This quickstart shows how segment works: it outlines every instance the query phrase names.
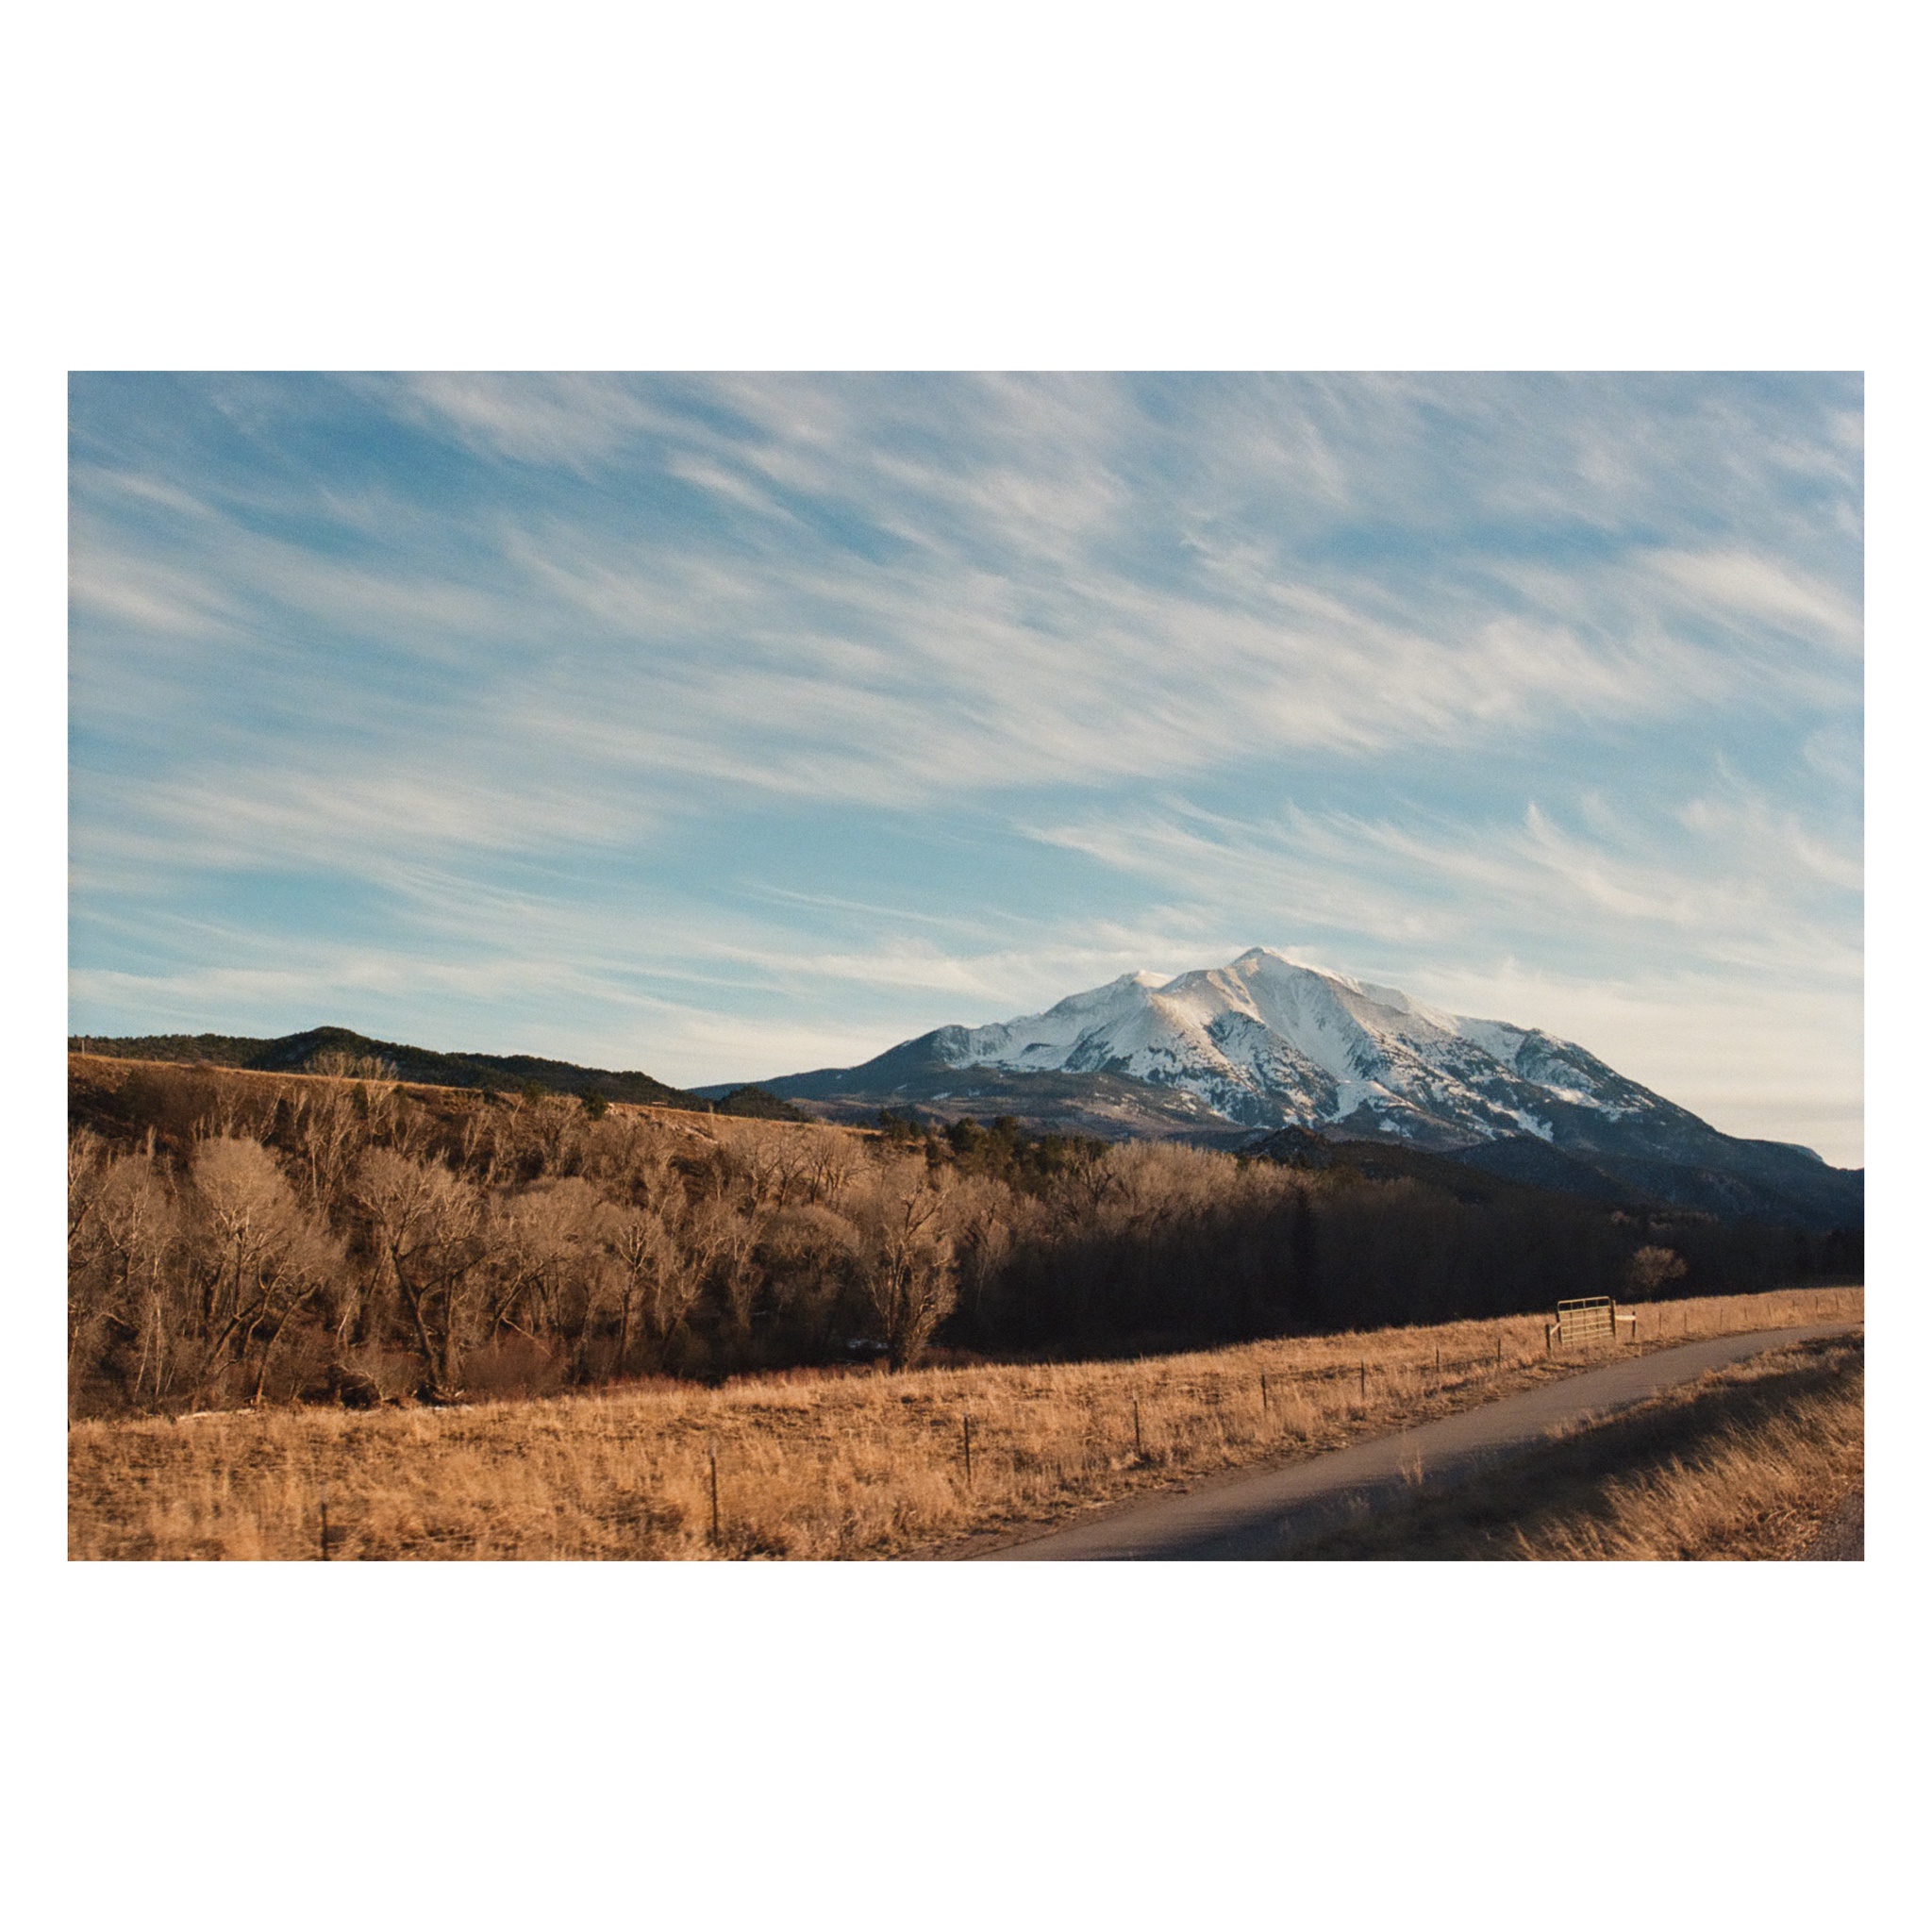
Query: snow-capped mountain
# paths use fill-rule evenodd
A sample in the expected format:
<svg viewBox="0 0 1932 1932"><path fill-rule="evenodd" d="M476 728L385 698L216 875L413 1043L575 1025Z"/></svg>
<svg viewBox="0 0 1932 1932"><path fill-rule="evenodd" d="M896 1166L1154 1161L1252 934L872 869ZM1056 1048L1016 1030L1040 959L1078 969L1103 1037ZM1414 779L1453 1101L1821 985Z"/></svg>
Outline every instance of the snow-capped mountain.
<svg viewBox="0 0 1932 1932"><path fill-rule="evenodd" d="M1181 1091L1231 1122L1254 1126L1293 1124L1447 1146L1526 1132L1548 1141L1577 1108L1611 1121L1675 1109L1577 1047L1531 1029L1434 1011L1397 991L1317 971L1257 947L1224 967L1186 973L1167 981L1141 973L1063 1000L1043 1013L974 1028L943 1026L927 1038L933 1058L958 1068L988 1067L1015 1072L1107 1073Z"/></svg>
<svg viewBox="0 0 1932 1932"><path fill-rule="evenodd" d="M1158 1136L1272 1152L1286 1129L1339 1140L1402 1143L1537 1185L1824 1226L1862 1222L1862 1174L1829 1168L1807 1148L1727 1136L1574 1044L1529 1027L1435 1011L1398 991L1301 966L1277 952L1256 947L1225 966L1162 978L1139 973L1064 999L1041 1013L982 1026L941 1025L859 1066L776 1077L758 1084L827 1118L864 1121L883 1108L942 1117L1014 1115L1034 1128L1111 1138Z"/></svg>

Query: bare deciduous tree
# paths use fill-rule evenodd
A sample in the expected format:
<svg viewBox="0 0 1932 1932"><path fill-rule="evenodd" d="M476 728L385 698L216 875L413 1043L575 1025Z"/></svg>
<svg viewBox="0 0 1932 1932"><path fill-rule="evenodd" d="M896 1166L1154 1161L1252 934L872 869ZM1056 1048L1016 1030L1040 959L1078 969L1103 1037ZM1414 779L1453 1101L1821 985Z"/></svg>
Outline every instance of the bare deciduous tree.
<svg viewBox="0 0 1932 1932"><path fill-rule="evenodd" d="M749 1328L751 1307L762 1277L755 1260L762 1217L739 1211L719 1193L708 1191L690 1202L675 1225L675 1233L693 1300L708 1287L715 1288L729 1314L734 1330L741 1337Z"/></svg>
<svg viewBox="0 0 1932 1932"><path fill-rule="evenodd" d="M67 1192L68 1338L67 1358L70 1415L74 1412L79 1395L78 1377L97 1343L96 1335L111 1288L108 1272L100 1265L103 1243L99 1211L104 1158L100 1139L85 1128L69 1133Z"/></svg>
<svg viewBox="0 0 1932 1932"><path fill-rule="evenodd" d="M649 1334L659 1367L670 1338L687 1316L702 1283L681 1267L677 1245L656 1209L625 1205L612 1208L607 1226L607 1238L617 1263L620 1324L615 1360L617 1373L624 1374L630 1358L634 1326L641 1324Z"/></svg>
<svg viewBox="0 0 1932 1932"><path fill-rule="evenodd" d="M879 1320L891 1367L897 1370L915 1365L957 1297L945 1183L921 1159L907 1159L881 1166L854 1203L851 1217L858 1238L858 1254L864 1288Z"/></svg>
<svg viewBox="0 0 1932 1932"><path fill-rule="evenodd" d="M852 1135L828 1126L801 1130L793 1137L799 1146L807 1198L812 1204L835 1208L863 1164L861 1153Z"/></svg>
<svg viewBox="0 0 1932 1932"><path fill-rule="evenodd" d="M101 1174L96 1224L115 1300L140 1339L130 1392L138 1403L148 1393L158 1402L173 1391L183 1355L199 1333L198 1314L184 1291L175 1253L179 1216L177 1204L157 1159L152 1139L143 1153L119 1157Z"/></svg>
<svg viewBox="0 0 1932 1932"><path fill-rule="evenodd" d="M373 1241L406 1307L424 1365L427 1393L435 1400L456 1400L461 1394L461 1362L481 1259L481 1204L472 1185L441 1163L414 1159L392 1149L376 1147L364 1154L357 1171L356 1194L368 1219Z"/></svg>
<svg viewBox="0 0 1932 1932"><path fill-rule="evenodd" d="M251 1395L260 1403L276 1342L292 1316L325 1286L341 1260L340 1248L303 1208L270 1152L252 1138L223 1137L203 1141L197 1148L192 1173L195 1195L214 1232L217 1265L205 1275L206 1351L194 1392L202 1395L231 1363L244 1371L251 1352L260 1344Z"/></svg>
<svg viewBox="0 0 1932 1932"><path fill-rule="evenodd" d="M357 1146L363 1137L363 1124L347 1086L308 1082L291 1098L288 1116L290 1135L297 1151L304 1191L311 1207L325 1215L334 1212L341 1199Z"/></svg>
<svg viewBox="0 0 1932 1932"><path fill-rule="evenodd" d="M816 1350L829 1346L840 1303L856 1275L859 1241L852 1223L831 1209L807 1201L775 1213L765 1225L759 1243L760 1261L777 1311L797 1321Z"/></svg>

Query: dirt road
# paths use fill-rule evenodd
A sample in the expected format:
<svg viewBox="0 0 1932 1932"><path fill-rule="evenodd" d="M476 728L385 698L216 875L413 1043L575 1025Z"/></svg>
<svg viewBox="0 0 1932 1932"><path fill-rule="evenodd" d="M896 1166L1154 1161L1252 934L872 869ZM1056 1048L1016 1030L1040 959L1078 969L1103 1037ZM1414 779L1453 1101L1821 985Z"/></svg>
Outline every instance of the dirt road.
<svg viewBox="0 0 1932 1932"><path fill-rule="evenodd" d="M1767 1349L1850 1330L1858 1324L1839 1323L1723 1336L1618 1361L1455 1415L1288 1466L1219 1479L1184 1493L1112 1507L1070 1526L983 1554L979 1560L1252 1560L1277 1557L1292 1543L1366 1501L1370 1507L1417 1482L1450 1478L1544 1439L1552 1429L1607 1415Z"/></svg>

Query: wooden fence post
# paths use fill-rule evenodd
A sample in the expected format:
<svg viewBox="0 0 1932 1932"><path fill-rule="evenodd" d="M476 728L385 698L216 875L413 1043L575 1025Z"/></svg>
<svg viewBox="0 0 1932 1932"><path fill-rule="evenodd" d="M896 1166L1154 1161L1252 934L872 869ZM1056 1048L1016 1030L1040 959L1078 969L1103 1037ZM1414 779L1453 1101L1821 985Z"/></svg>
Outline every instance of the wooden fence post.
<svg viewBox="0 0 1932 1932"><path fill-rule="evenodd" d="M1141 1418L1138 1398L1132 1404L1136 1460L1143 1459L1141 1441Z"/></svg>
<svg viewBox="0 0 1932 1932"><path fill-rule="evenodd" d="M964 1447L965 1477L969 1488L972 1483L972 1453L971 1418L969 1413L962 1417Z"/></svg>
<svg viewBox="0 0 1932 1932"><path fill-rule="evenodd" d="M1365 1405L1366 1395L1366 1367L1365 1360L1359 1363L1359 1391L1360 1399Z"/></svg>
<svg viewBox="0 0 1932 1932"><path fill-rule="evenodd" d="M1264 1415L1269 1411L1269 1400L1268 1380L1265 1371L1260 1374L1260 1384L1261 1405Z"/></svg>
<svg viewBox="0 0 1932 1932"><path fill-rule="evenodd" d="M720 1524L717 1461L715 1448L713 1443L708 1449L711 1514L710 1540L714 1548L718 1545L720 1538Z"/></svg>
<svg viewBox="0 0 1932 1932"><path fill-rule="evenodd" d="M328 1534L326 1484L323 1484L320 1491L320 1560L330 1560Z"/></svg>

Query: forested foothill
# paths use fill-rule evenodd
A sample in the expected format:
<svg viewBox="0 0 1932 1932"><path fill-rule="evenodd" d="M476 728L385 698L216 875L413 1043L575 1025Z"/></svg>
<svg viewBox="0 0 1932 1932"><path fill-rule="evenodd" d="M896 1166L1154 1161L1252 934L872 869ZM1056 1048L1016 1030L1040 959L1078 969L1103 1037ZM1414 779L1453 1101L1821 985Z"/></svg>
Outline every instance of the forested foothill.
<svg viewBox="0 0 1932 1932"><path fill-rule="evenodd" d="M296 1400L358 1405L542 1394L652 1376L706 1379L791 1367L907 1367L937 1350L951 1358L1125 1355L1239 1340L1547 1309L1559 1295L1704 1296L1861 1277L1861 1237L1609 1203L1427 1163L1391 1174L1382 1149L1297 1164L1152 1141L1113 1143L1026 1132L1012 1122L941 1124L883 1115L872 1131L638 1106L538 1088L410 1087L381 1062L343 1058L306 1076L76 1055L70 1059L69 1387L75 1415L161 1412Z"/></svg>
<svg viewBox="0 0 1932 1932"><path fill-rule="evenodd" d="M474 1088L485 1093L514 1092L530 1099L545 1093L574 1094L591 1104L616 1101L751 1117L805 1120L800 1109L758 1087L741 1087L704 1097L675 1088L641 1072L608 1070L535 1057L444 1052L370 1038L342 1027L325 1026L272 1038L208 1034L70 1039L69 1049L95 1056L275 1073L313 1073L353 1065L377 1071L388 1078L412 1083Z"/></svg>

